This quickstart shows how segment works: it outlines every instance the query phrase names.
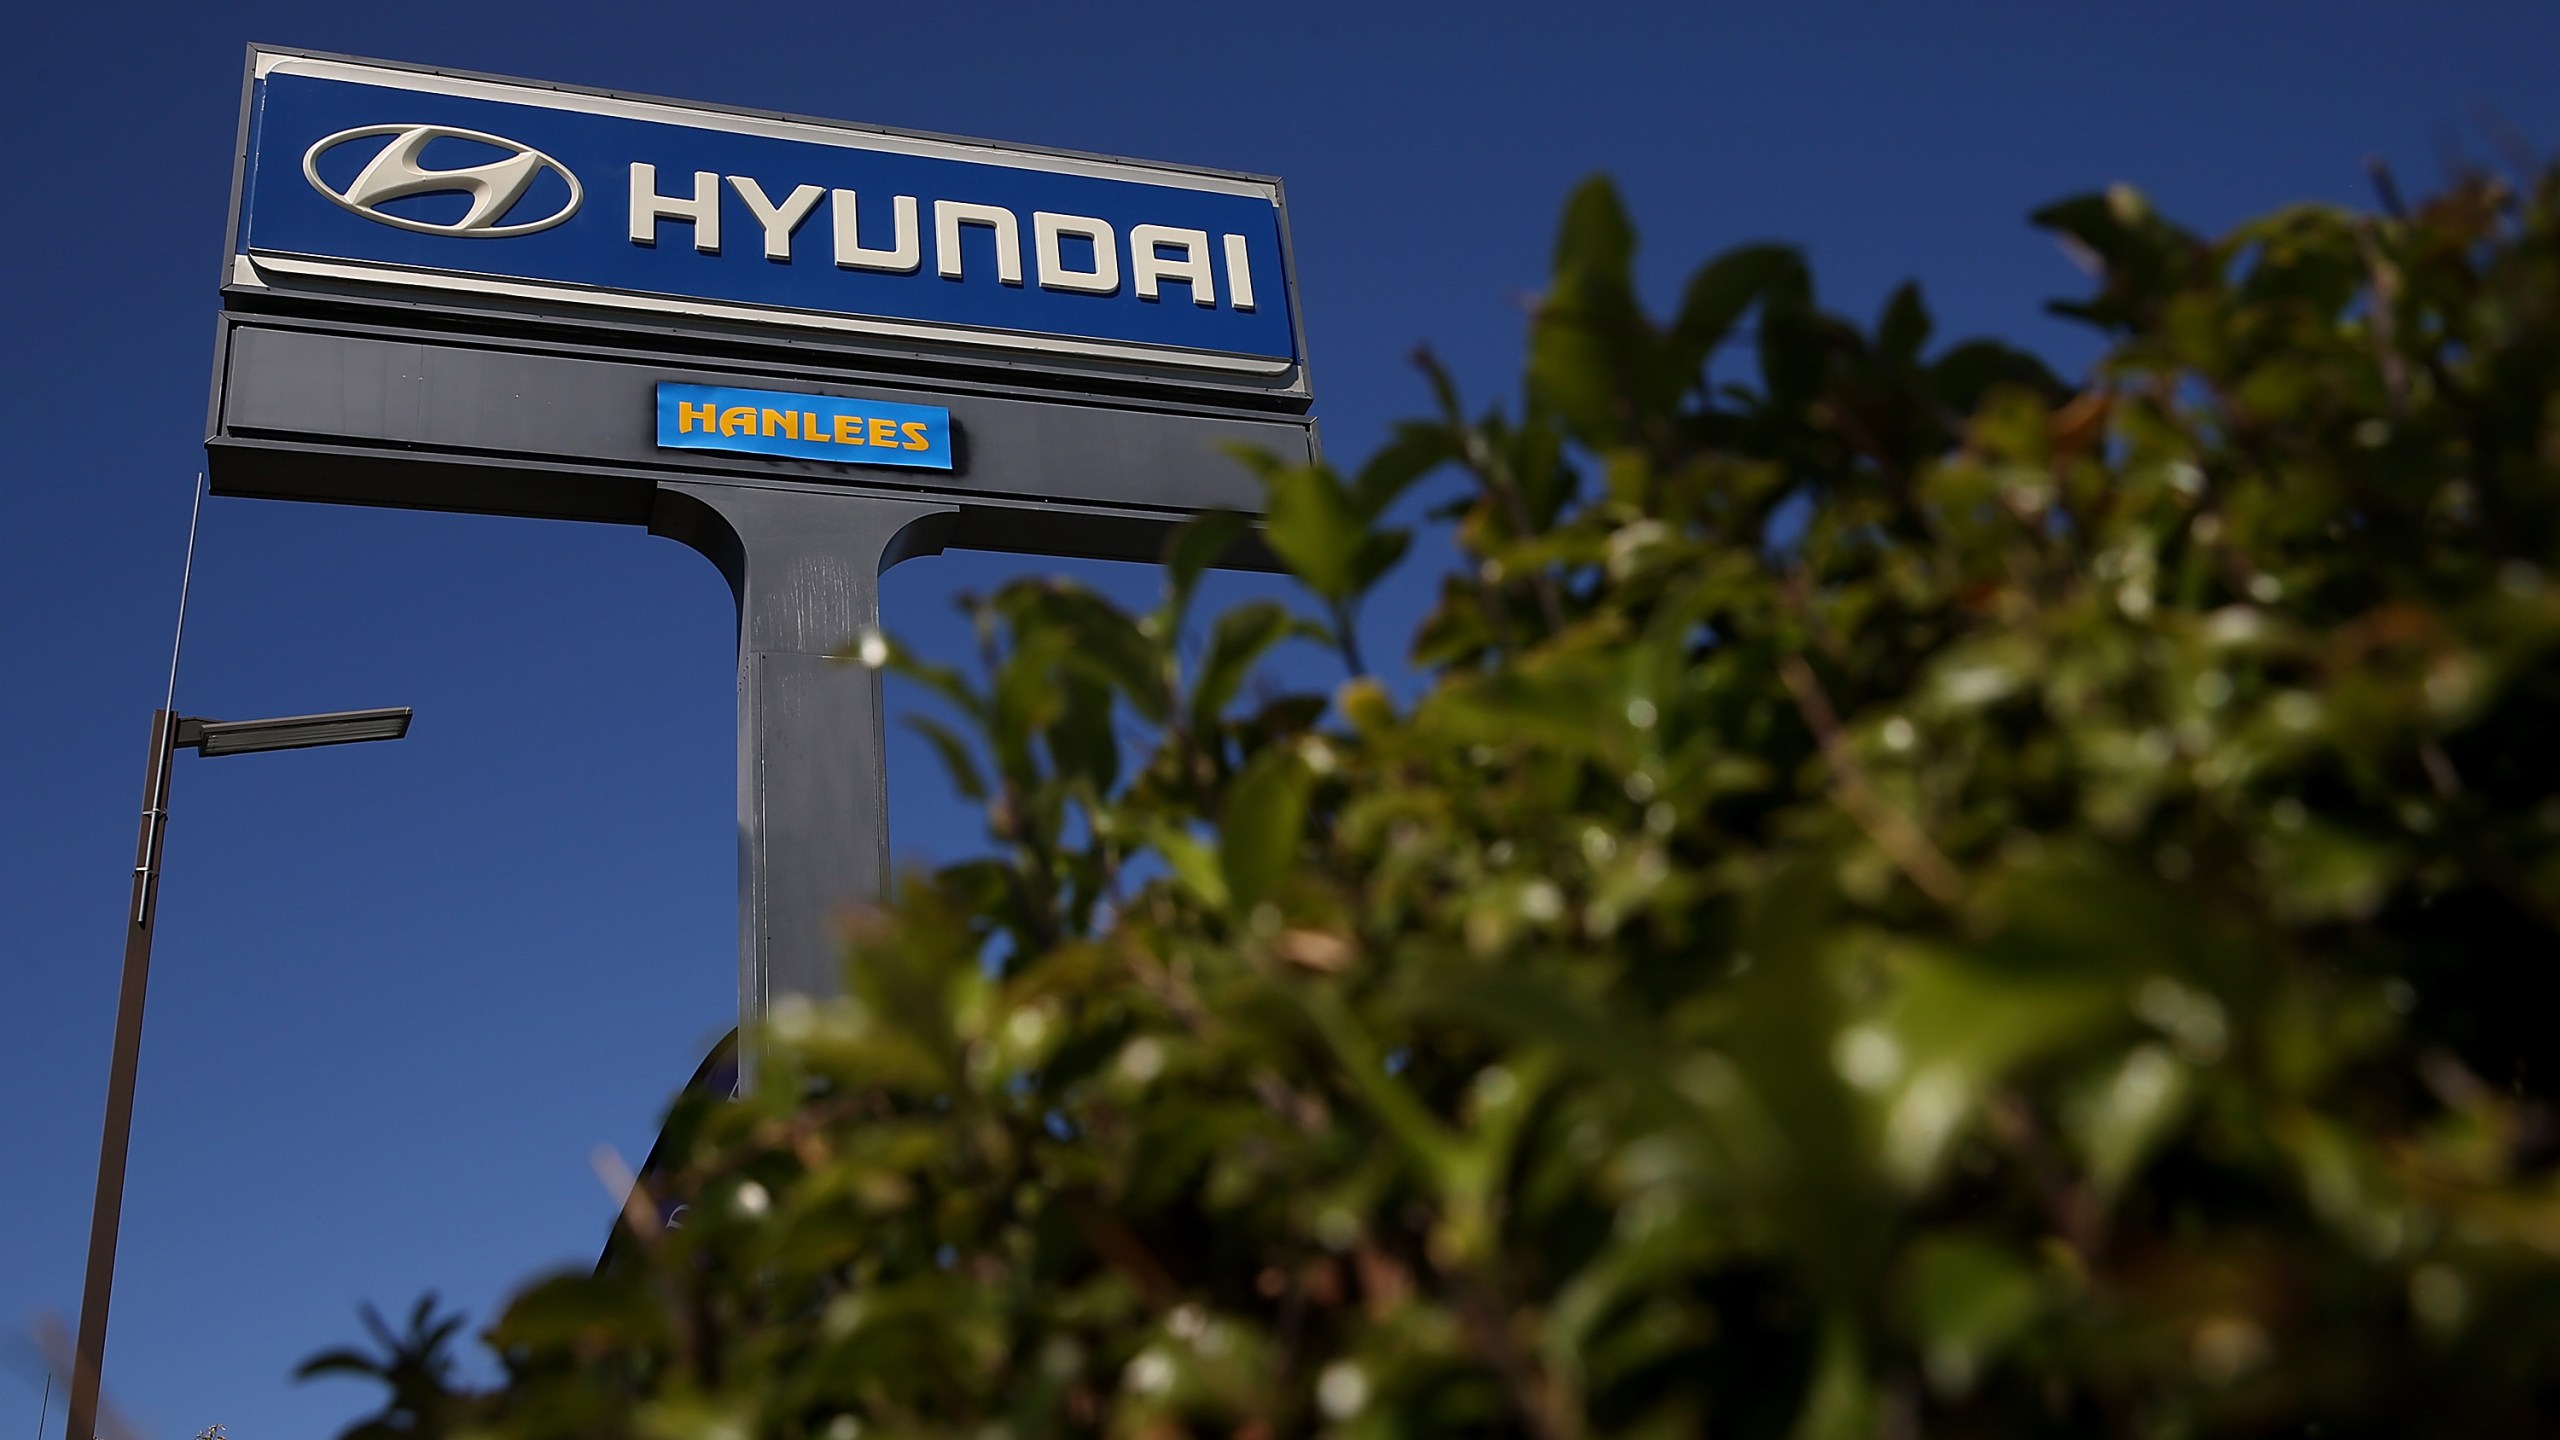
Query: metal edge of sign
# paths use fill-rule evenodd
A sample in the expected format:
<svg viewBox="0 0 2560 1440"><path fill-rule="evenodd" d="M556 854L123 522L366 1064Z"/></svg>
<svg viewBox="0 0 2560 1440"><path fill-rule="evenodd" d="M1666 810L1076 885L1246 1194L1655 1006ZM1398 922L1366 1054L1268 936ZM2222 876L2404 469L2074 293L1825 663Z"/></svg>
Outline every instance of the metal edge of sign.
<svg viewBox="0 0 2560 1440"><path fill-rule="evenodd" d="M1303 361L1082 339L1035 332L1016 332L821 311L771 308L730 302L532 281L234 250L230 286L265 286L260 270L332 280L371 281L453 293L473 293L643 311L655 314L775 324L880 337L1174 366L1241 376L1277 377L1303 370Z"/></svg>
<svg viewBox="0 0 2560 1440"><path fill-rule="evenodd" d="M1294 354L1289 393L1301 399L1312 400L1309 354L1305 331L1305 319L1298 297L1294 251L1284 183L1277 176L1269 177L1281 258L1282 277L1292 329L1291 341Z"/></svg>
<svg viewBox="0 0 2560 1440"><path fill-rule="evenodd" d="M279 71L347 82L504 103L528 103L622 119L714 129L730 133L979 164L1009 162L1016 168L1271 199L1275 178L1232 171L905 130L892 127L483 74L257 46L251 65L252 82ZM541 98L526 98L525 91L543 92Z"/></svg>
<svg viewBox="0 0 2560 1440"><path fill-rule="evenodd" d="M222 258L216 290L229 289L235 269L235 259L242 250L242 210L247 198L250 139L253 125L256 90L256 63L261 48L252 44L243 68L239 113L232 153L232 173L222 236Z"/></svg>
<svg viewBox="0 0 2560 1440"><path fill-rule="evenodd" d="M670 119L667 114L641 115L638 110L717 118L819 133L809 134L725 124L738 132L833 143L854 135L949 158L987 163L990 156L1054 162L1037 168L1114 178L1138 178L1109 172L1126 171L1220 182L1215 188L1231 193L1270 196L1280 178L1258 172L987 139L718 102L702 101L254 42L248 46L248 84L289 62L305 62L443 81L462 86L540 92L604 105L570 105L563 107L644 119ZM470 94L470 90L456 89L441 93Z"/></svg>
<svg viewBox="0 0 2560 1440"><path fill-rule="evenodd" d="M666 97L253 42L246 46L219 289L239 289L242 261L282 269L273 255L253 255L240 245L241 212L246 199L254 105L259 79L295 62L383 74L433 93L470 94L483 87L589 102L560 107L679 123L687 117L754 123L714 127L854 148L902 149L976 164L1028 159L1052 162L1035 168L1147 183L1150 176L1221 182L1206 189L1266 198L1274 208L1295 358L1283 361L1169 347L1094 341L1018 332L700 301L636 292L500 280L512 298L555 299L682 318L695 317L948 345L968 351L1010 351L1020 358L1044 351L1115 362L1178 367L1196 381L1290 378L1279 394L1301 401L1311 398L1308 355L1284 185L1275 175L980 139L786 112ZM420 279L435 273L340 261L293 261L302 266L337 265L343 273L332 276L314 268L314 277L393 283L457 296L491 288L486 278ZM444 89L414 83L421 78L445 83Z"/></svg>

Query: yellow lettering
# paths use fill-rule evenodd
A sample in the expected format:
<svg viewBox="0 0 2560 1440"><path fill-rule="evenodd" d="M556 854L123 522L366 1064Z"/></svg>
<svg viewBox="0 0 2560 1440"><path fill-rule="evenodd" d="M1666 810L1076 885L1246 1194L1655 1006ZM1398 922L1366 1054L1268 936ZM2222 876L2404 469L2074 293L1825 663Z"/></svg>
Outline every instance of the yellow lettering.
<svg viewBox="0 0 2560 1440"><path fill-rule="evenodd" d="M720 415L720 432L724 437L743 433L751 437L757 434L758 417L755 407L738 406L725 409Z"/></svg>
<svg viewBox="0 0 2560 1440"><path fill-rule="evenodd" d="M692 433L698 420L703 431L708 434L717 427L718 407L712 402L693 403L679 401L679 434Z"/></svg>
<svg viewBox="0 0 2560 1440"><path fill-rule="evenodd" d="M895 448L899 444L896 423L884 418L872 418L868 424L868 443L873 446Z"/></svg>
<svg viewBox="0 0 2560 1440"><path fill-rule="evenodd" d="M769 438L774 436L778 427L785 438L799 439L799 412L766 409L762 411L762 434Z"/></svg>
<svg viewBox="0 0 2560 1440"><path fill-rule="evenodd" d="M833 443L852 445L862 445L866 443L862 431L862 417L854 415L837 415L833 423Z"/></svg>
<svg viewBox="0 0 2560 1440"><path fill-rule="evenodd" d="M814 412L803 412L803 426L802 435L805 440L816 443L831 443L829 436L822 430L819 416Z"/></svg>
<svg viewBox="0 0 2560 1440"><path fill-rule="evenodd" d="M925 422L907 422L900 426L906 438L904 449L918 451L931 449L931 442L925 433L926 427Z"/></svg>

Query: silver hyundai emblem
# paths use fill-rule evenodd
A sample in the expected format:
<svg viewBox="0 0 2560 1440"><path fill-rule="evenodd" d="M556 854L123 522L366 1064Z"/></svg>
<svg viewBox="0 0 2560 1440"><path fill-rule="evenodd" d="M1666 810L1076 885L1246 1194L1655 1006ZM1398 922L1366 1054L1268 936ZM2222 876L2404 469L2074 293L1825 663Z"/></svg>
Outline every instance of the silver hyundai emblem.
<svg viewBox="0 0 2560 1440"><path fill-rule="evenodd" d="M337 205L374 221L417 232L468 238L493 238L533 233L561 224L578 210L584 195L579 181L565 166L543 152L497 135L449 126L386 124L352 128L323 138L306 151L301 168L310 185ZM392 136L342 191L333 189L318 173L318 158L339 145L373 136ZM445 192L466 193L472 202L459 220L437 223L386 212L379 206L399 197ZM419 155L431 141L448 137L478 142L510 153L500 160L452 169L429 169L420 164ZM568 199L556 212L540 219L509 223L510 213L545 170L556 172L568 186Z"/></svg>

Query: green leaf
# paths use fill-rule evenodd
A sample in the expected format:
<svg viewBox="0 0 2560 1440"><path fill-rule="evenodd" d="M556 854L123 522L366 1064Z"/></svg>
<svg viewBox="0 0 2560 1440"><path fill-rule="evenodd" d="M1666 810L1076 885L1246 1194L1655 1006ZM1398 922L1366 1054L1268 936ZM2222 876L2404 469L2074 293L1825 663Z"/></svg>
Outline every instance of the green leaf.
<svg viewBox="0 0 2560 1440"><path fill-rule="evenodd" d="M1259 755L1240 775L1227 794L1220 829L1220 864L1232 908L1239 913L1250 910L1296 859L1302 841L1311 776L1293 753L1272 749Z"/></svg>
<svg viewBox="0 0 2560 1440"><path fill-rule="evenodd" d="M1879 322L1877 334L1877 350L1888 362L1915 366L1932 330L1932 322L1916 283L1906 281L1893 292Z"/></svg>
<svg viewBox="0 0 2560 1440"><path fill-rule="evenodd" d="M926 661L914 655L903 646L891 643L886 668L894 673L919 684L948 702L963 714L983 725L990 717L989 702L955 668ZM854 650L837 653L835 659L853 658Z"/></svg>
<svg viewBox="0 0 2560 1440"><path fill-rule="evenodd" d="M652 1343L664 1337L662 1313L649 1303L646 1288L624 1275L561 1274L535 1284L513 1297L491 1334L503 1346L568 1347L599 1342Z"/></svg>
<svg viewBox="0 0 2560 1440"><path fill-rule="evenodd" d="M2273 826L2261 840L2262 866L2270 883L2271 899L2279 914L2298 921L2368 918L2382 905L2408 861L2398 848L2346 826L2314 822L2290 827Z"/></svg>
<svg viewBox="0 0 2560 1440"><path fill-rule="evenodd" d="M1357 510L1368 518L1377 518L1412 485L1442 465L1455 462L1463 456L1462 436L1449 425L1407 422L1397 426L1392 439L1361 468L1350 486Z"/></svg>
<svg viewBox="0 0 2560 1440"><path fill-rule="evenodd" d="M1335 603L1349 598L1358 590L1357 561L1368 532L1364 517L1344 486L1325 467L1279 467L1265 473L1269 502L1264 522L1266 540L1290 571L1319 596Z"/></svg>
<svg viewBox="0 0 2560 1440"><path fill-rule="evenodd" d="M1195 737L1209 734L1260 657L1277 644L1294 636L1322 637L1320 632L1274 601L1251 602L1221 616L1212 631L1188 707L1189 723Z"/></svg>
<svg viewBox="0 0 2560 1440"><path fill-rule="evenodd" d="M1556 244L1554 274L1531 330L1528 384L1533 410L1560 416L1576 437L1596 446L1617 443L1643 414L1656 387L1649 383L1654 364L1653 335L1632 289L1633 232L1612 184L1596 176L1577 189L1569 204Z"/></svg>
<svg viewBox="0 0 2560 1440"><path fill-rule="evenodd" d="M1794 247L1765 244L1741 247L1727 252L1695 271L1687 286L1682 305L1668 332L1665 362L1670 371L1702 386L1706 367L1714 352L1728 338L1747 310L1767 293L1782 286L1801 287L1804 263Z"/></svg>
<svg viewBox="0 0 2560 1440"><path fill-rule="evenodd" d="M904 717L905 725L923 735L934 747L955 787L968 799L983 801L987 796L988 790L982 774L964 741L948 727L928 717L910 714Z"/></svg>
<svg viewBox="0 0 2560 1440"><path fill-rule="evenodd" d="M324 1351L309 1357L299 1364L293 1373L296 1380L306 1380L334 1374L345 1374L370 1377L384 1374L384 1365L376 1359L350 1347L341 1347Z"/></svg>
<svg viewBox="0 0 2560 1440"><path fill-rule="evenodd" d="M1454 380L1438 357L1427 348L1417 348L1412 357L1414 364L1423 371L1432 391L1440 423L1454 434L1463 430L1465 419Z"/></svg>
<svg viewBox="0 0 2560 1440"><path fill-rule="evenodd" d="M2067 198L2031 213L2032 223L2061 235L2068 249L2103 268L2101 293L2088 302L2052 304L2049 309L2114 330L2157 320L2174 290L2204 258L2203 247L2193 236L2161 219L2138 192L2120 185L2103 192Z"/></svg>
<svg viewBox="0 0 2560 1440"><path fill-rule="evenodd" d="M1876 1386L1869 1368L1859 1324L1849 1313L1833 1313L1825 1320L1813 1372L1790 1440L1867 1440L1878 1432Z"/></svg>
<svg viewBox="0 0 2560 1440"><path fill-rule="evenodd" d="M1818 398L1833 351L1832 330L1814 308L1810 276L1798 273L1774 277L1764 297L1759 326L1759 359L1768 408L1776 417L1795 423Z"/></svg>
<svg viewBox="0 0 2560 1440"><path fill-rule="evenodd" d="M1402 559L1409 549L1413 536L1411 531L1402 527L1373 531L1364 538L1354 559L1352 574L1355 593L1369 590Z"/></svg>
<svg viewBox="0 0 2560 1440"><path fill-rule="evenodd" d="M2193 1071L2161 1044L2147 1043L2128 1050L2119 1061L2089 1082L2066 1110L2066 1120L2100 1190L2111 1197L2122 1190L2186 1111L2193 1092Z"/></svg>
<svg viewBox="0 0 2560 1440"><path fill-rule="evenodd" d="M998 602L1015 624L1019 643L1037 645L1042 632L1062 632L1064 641L1055 651L1064 663L1113 686L1144 718L1159 722L1167 715L1167 649L1160 637L1150 637L1135 620L1104 597L1081 586L1059 581L1045 580L1008 585Z"/></svg>
<svg viewBox="0 0 2560 1440"><path fill-rule="evenodd" d="M1060 679L1061 705L1045 736L1057 778L1081 789L1086 796L1107 795L1118 775L1119 747L1111 725L1112 710L1111 691L1090 675L1070 673Z"/></svg>
<svg viewBox="0 0 2560 1440"><path fill-rule="evenodd" d="M1203 907L1221 913L1229 908L1231 895L1217 856L1208 845L1169 824L1155 821L1146 828L1148 843L1164 857L1177 882Z"/></svg>
<svg viewBox="0 0 2560 1440"><path fill-rule="evenodd" d="M1202 575L1232 551L1252 530L1252 518L1232 510L1206 510L1176 529L1168 539L1164 558L1168 592L1166 618L1170 626L1178 627L1187 612L1189 602Z"/></svg>
<svg viewBox="0 0 2560 1440"><path fill-rule="evenodd" d="M1552 268L1557 274L1613 280L1622 288L1630 282L1636 236L1614 184L1605 174L1585 178L1568 199L1554 247Z"/></svg>
<svg viewBox="0 0 2560 1440"><path fill-rule="evenodd" d="M1527 513L1529 534L1541 533L1551 528L1575 493L1579 476L1565 456L1566 436L1543 415L1527 416L1516 429L1505 429L1493 422L1485 426L1487 441L1499 452L1495 468L1517 487L1522 506Z"/></svg>
<svg viewBox="0 0 2560 1440"><path fill-rule="evenodd" d="M2006 385L2022 387L2050 401L2058 401L2068 390L2041 360L2030 353L1993 341L1975 340L1951 348L1929 367L1930 384L1940 403L1956 413L1968 413L1980 406L1993 386Z"/></svg>
<svg viewBox="0 0 2560 1440"><path fill-rule="evenodd" d="M2044 1288L2033 1266L1988 1239L1965 1235L1926 1237L1915 1246L1902 1274L1901 1299L1907 1323L1922 1346L1923 1370L1933 1389L1949 1399L1969 1394L1994 1361L2023 1334L2045 1306Z"/></svg>
<svg viewBox="0 0 2560 1440"><path fill-rule="evenodd" d="M1768 1218L1785 1233L1816 1295L1842 1300L1871 1294L1885 1259L1886 1196L1877 1184L1854 1096L1843 1083L1833 1055L1842 1004L1826 963L1843 904L1828 857L1812 851L1791 856L1755 885L1737 940L1751 965L1730 987L1729 1033L1718 1035L1754 1094L1760 1097L1791 1151L1788 1182Z"/></svg>

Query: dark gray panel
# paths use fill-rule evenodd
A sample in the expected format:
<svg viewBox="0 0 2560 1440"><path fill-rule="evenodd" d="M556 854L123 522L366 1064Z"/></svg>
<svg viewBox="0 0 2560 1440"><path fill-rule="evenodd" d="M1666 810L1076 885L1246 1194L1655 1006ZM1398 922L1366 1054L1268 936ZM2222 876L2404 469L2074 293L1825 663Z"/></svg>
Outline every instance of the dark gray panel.
<svg viewBox="0 0 2560 1440"><path fill-rule="evenodd" d="M1064 401L964 387L940 388L818 371L799 377L702 363L239 321L229 325L213 442L263 442L223 457L215 483L221 491L554 515L563 513L561 496L544 493L522 508L510 503L503 480L457 496L450 480L398 472L437 463L603 469L625 474L799 481L919 494L957 501L1033 501L1184 513L1205 508L1259 510L1260 486L1224 449L1237 443L1302 457L1312 452L1312 423L1292 418ZM662 381L735 385L943 406L953 413L955 469L946 473L659 449L655 444L655 386ZM306 446L353 458L355 451L403 464L339 466L340 484L306 467L276 483L261 474L262 451ZM598 496L594 503L622 519L633 500Z"/></svg>
<svg viewBox="0 0 2560 1440"><path fill-rule="evenodd" d="M657 477L623 475L585 467L521 462L502 457L428 456L361 445L323 446L304 440L217 438L208 442L208 475L212 494L626 524L646 524L651 513Z"/></svg>

